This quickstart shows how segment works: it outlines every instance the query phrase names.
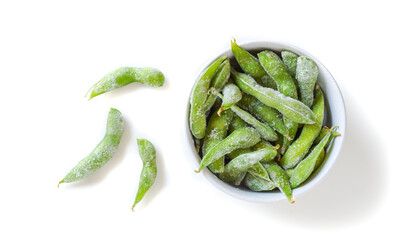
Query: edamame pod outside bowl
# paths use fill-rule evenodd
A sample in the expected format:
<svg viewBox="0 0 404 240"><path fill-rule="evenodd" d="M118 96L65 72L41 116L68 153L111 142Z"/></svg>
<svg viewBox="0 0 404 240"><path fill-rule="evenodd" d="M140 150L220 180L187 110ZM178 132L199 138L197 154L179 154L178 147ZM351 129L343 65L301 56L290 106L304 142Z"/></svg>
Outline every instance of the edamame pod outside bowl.
<svg viewBox="0 0 404 240"><path fill-rule="evenodd" d="M325 101L325 113L323 125L329 127L338 126L337 132L341 134L341 136L336 137L326 149L326 156L321 166L313 172L305 182L293 190L293 197L298 202L299 196L316 186L329 172L336 161L343 144L346 126L346 114L344 102L342 94L335 80L331 74L323 64L308 52L300 48L284 42L264 41L236 42L239 46L251 53L257 58L256 54L264 50L270 50L281 56L281 51L288 50L302 56L308 57L316 63L319 71L317 82L323 92ZM276 189L271 191L255 192L242 185L237 186L223 181L206 167L198 174L204 177L214 186L224 192L236 198L247 201L254 202L268 202L288 201L284 194ZM199 168L201 160L201 156L197 150L198 142L203 142L203 139L199 139L195 138L190 130L190 107L191 93L190 97L187 101L186 118L186 133L191 155L189 160L194 162L194 169L189 169L192 171ZM214 57L205 66L201 68L203 71L216 60L226 56L230 61L231 65L237 71L241 71L231 49L229 40L229 47Z"/></svg>

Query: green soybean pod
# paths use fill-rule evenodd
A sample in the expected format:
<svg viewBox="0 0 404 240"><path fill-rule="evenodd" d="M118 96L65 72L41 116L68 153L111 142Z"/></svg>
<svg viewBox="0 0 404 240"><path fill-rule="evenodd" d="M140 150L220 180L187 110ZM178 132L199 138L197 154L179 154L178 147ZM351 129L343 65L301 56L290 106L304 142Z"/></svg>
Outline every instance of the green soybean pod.
<svg viewBox="0 0 404 240"><path fill-rule="evenodd" d="M268 142L263 140L261 141L252 147L251 148L252 151L256 151L265 148L272 148L275 150L273 151L261 160L261 163L269 163L273 161L278 155L277 149L279 148L279 145L274 146Z"/></svg>
<svg viewBox="0 0 404 240"><path fill-rule="evenodd" d="M331 136L331 134L335 128L336 127L332 127L326 135L320 142L310 153L310 154L301 161L296 167L290 179L290 183L292 188L295 188L305 181L311 174L313 171L317 160L328 141Z"/></svg>
<svg viewBox="0 0 404 240"><path fill-rule="evenodd" d="M264 166L268 172L270 177L273 182L275 182L277 188L279 188L281 192L283 192L285 196L286 196L290 203L294 203L295 201L292 195L292 191L287 174L285 172L280 166L275 163L272 163L268 164L264 164Z"/></svg>
<svg viewBox="0 0 404 240"><path fill-rule="evenodd" d="M263 104L254 97L248 94L244 94L238 104L240 107L252 113L255 117L271 126L272 128L286 137L289 138L289 132L284 123L281 114L276 110Z"/></svg>
<svg viewBox="0 0 404 240"><path fill-rule="evenodd" d="M229 135L237 129L238 129L246 127L250 127L250 125L248 124L238 116L234 114L228 130L228 135ZM251 152L251 149L249 148L243 148L239 149L236 149L226 155L227 158L229 159L233 159L241 154Z"/></svg>
<svg viewBox="0 0 404 240"><path fill-rule="evenodd" d="M194 137L198 139L202 139L205 135L206 127L205 102L207 98L209 88L212 78L220 65L228 57L223 57L216 60L209 65L201 74L198 78L192 89L190 99L190 110L189 119L190 129Z"/></svg>
<svg viewBox="0 0 404 240"><path fill-rule="evenodd" d="M252 77L261 85L265 87L276 89L276 85L274 81L270 78L262 67L260 63L256 57L255 57L247 51L242 48L238 45L237 44L235 39L234 38L231 42L231 48L234 56L239 64L241 68L244 72Z"/></svg>
<svg viewBox="0 0 404 240"><path fill-rule="evenodd" d="M300 160L304 158L304 157L310 149L313 142L319 134L321 130L324 117L324 97L322 92L319 86L316 90L316 97L314 102L313 111L316 117L316 123L309 125L304 125L304 126L300 135L289 147L282 158L280 162L281 166L286 169L291 168L297 165Z"/></svg>
<svg viewBox="0 0 404 240"><path fill-rule="evenodd" d="M234 113L230 110L225 110L220 117L216 114L212 114L211 118L210 118L207 126L206 133L203 143L202 150L202 154L205 155L208 153L211 148L221 141L226 137L227 131ZM218 159L208 166L212 172L217 173L223 172L224 168L224 156Z"/></svg>
<svg viewBox="0 0 404 240"><path fill-rule="evenodd" d="M321 152L319 156L316 161L313 171L313 172L317 170L321 165L323 162L325 158L325 152L324 147L321 151ZM331 135L330 139L334 136L332 135ZM325 147L326 149L326 146Z"/></svg>
<svg viewBox="0 0 404 240"><path fill-rule="evenodd" d="M219 90L223 88L226 83L228 82L230 75L230 63L228 59L225 59L219 67L216 73L211 81L210 88L213 88L219 91ZM211 109L217 98L217 96L213 94L209 94L205 102L205 111L207 111Z"/></svg>
<svg viewBox="0 0 404 240"><path fill-rule="evenodd" d="M141 173L138 189L137 195L136 196L135 201L132 207L132 212L135 206L142 200L144 196L153 184L156 178L157 174L156 155L156 151L152 143L145 139L137 139L138 149L139 147L139 153L143 163L143 167Z"/></svg>
<svg viewBox="0 0 404 240"><path fill-rule="evenodd" d="M242 96L242 94L240 90L235 84L231 83L232 84L227 84L223 89L222 94L223 92L222 105L217 113L220 117L221 112L232 107L234 105L241 100Z"/></svg>
<svg viewBox="0 0 404 240"><path fill-rule="evenodd" d="M286 169L284 170L286 174L289 178L290 179L292 175L295 168L289 168L291 169Z"/></svg>
<svg viewBox="0 0 404 240"><path fill-rule="evenodd" d="M268 50L258 53L258 57L261 64L264 69L268 74L268 75L272 77L276 84L279 92L289 97L296 99L298 98L298 95L295 84L292 78L284 64L277 54Z"/></svg>
<svg viewBox="0 0 404 240"><path fill-rule="evenodd" d="M263 139L270 141L276 141L278 136L277 135L275 131L268 125L259 121L250 114L237 106L236 107L235 105L231 107L231 110L242 119L246 122L252 126L259 132Z"/></svg>
<svg viewBox="0 0 404 240"><path fill-rule="evenodd" d="M247 171L243 171L245 172L240 173L234 181L234 185L237 186L238 186L242 183L244 179L247 174Z"/></svg>
<svg viewBox="0 0 404 240"><path fill-rule="evenodd" d="M316 161L315 166L313 171L315 171L321 166L325 159L325 154L326 154L325 150L328 146L331 140L338 136L341 136L341 134L335 131L334 130L331 134L331 136L325 146L323 150L321 151L320 155Z"/></svg>
<svg viewBox="0 0 404 240"><path fill-rule="evenodd" d="M243 184L251 190L257 192L274 190L272 189L276 188L276 184L272 181L266 181L268 180L261 179L251 174L247 173L247 174L245 177Z"/></svg>
<svg viewBox="0 0 404 240"><path fill-rule="evenodd" d="M239 148L241 149L236 149L227 154L226 155L228 159L233 159L239 156L239 155L252 152L252 149L250 148Z"/></svg>
<svg viewBox="0 0 404 240"><path fill-rule="evenodd" d="M283 50L285 51L281 51L281 56L285 66L292 77L294 77L296 76L297 60L299 56L295 53L287 50Z"/></svg>
<svg viewBox="0 0 404 240"><path fill-rule="evenodd" d="M247 128L242 128L238 129L233 132L219 143L217 144L202 158L199 169L195 172L199 173L202 169L209 165L216 160L225 155L231 152L236 149L245 148L251 147L260 141L260 135L255 129L250 127L245 127Z"/></svg>
<svg viewBox="0 0 404 240"><path fill-rule="evenodd" d="M317 145L323 138L328 132L328 129L326 128L322 128L319 134L315 140L314 139L313 145ZM332 138L331 136L330 140L335 137L337 136L341 136L341 134L336 131L332 132ZM330 141L329 141L326 146L326 149L328 145Z"/></svg>
<svg viewBox="0 0 404 240"><path fill-rule="evenodd" d="M229 134L233 132L234 130L245 127L249 127L249 124L247 123L238 116L236 115L234 115L231 122L230 121L230 125L228 131Z"/></svg>
<svg viewBox="0 0 404 240"><path fill-rule="evenodd" d="M227 157L231 160L243 154L250 153L264 148L268 148L269 147L275 149L260 161L263 161L268 157L272 157L274 154L274 152L276 156L276 148L269 144L268 145L264 144L265 145L261 144L258 143L251 148L247 148L237 149L227 154ZM265 169L259 161L258 163L254 164L251 168L247 170L249 172L254 175L267 180L270 180L268 175ZM235 185L239 185L242 180L243 179L239 179L245 177L239 175L243 175L241 172L234 182ZM260 145L259 147L255 147L255 146ZM244 175L245 175L246 171L244 171ZM238 184L235 183L237 182Z"/></svg>
<svg viewBox="0 0 404 240"><path fill-rule="evenodd" d="M293 121L297 123L307 124L311 124L315 123L315 117L311 109L301 102L295 99L288 97L281 93L270 88L263 87L256 83L254 79L248 75L236 72L235 70L231 70L231 74L232 74L236 83L242 91L255 97L262 103L268 106L276 109L285 116L289 118Z"/></svg>
<svg viewBox="0 0 404 240"><path fill-rule="evenodd" d="M105 135L102 139L89 155L84 158L58 183L65 183L74 182L82 179L92 174L97 170L107 163L113 156L117 150L123 134L124 130L124 123L123 118L121 112L116 109L111 108L109 112L107 122Z"/></svg>
<svg viewBox="0 0 404 240"><path fill-rule="evenodd" d="M317 79L319 72L318 68L315 62L312 60L306 57L300 56L297 60L296 79L298 83L300 93L301 101L308 106L311 107L313 103L313 93L314 87L317 81Z"/></svg>
<svg viewBox="0 0 404 240"><path fill-rule="evenodd" d="M164 84L165 78L163 74L157 69L148 67L144 68L127 67L123 67L118 69L113 72L106 75L100 80L91 87L87 93L88 99L89 100L99 95L110 91L115 89L120 88L134 82L138 82L152 87L160 87Z"/></svg>
<svg viewBox="0 0 404 240"><path fill-rule="evenodd" d="M325 157L325 153L324 149L323 149L320 154L316 161L315 166L313 172L319 168L323 161ZM296 167L293 168L285 169L285 173L287 174L289 178L291 178L294 171ZM311 152L314 147L309 151Z"/></svg>
<svg viewBox="0 0 404 240"><path fill-rule="evenodd" d="M266 50L258 53L258 57L261 64L265 70L274 80L280 93L284 94L286 96L296 99L298 99L298 95L295 83L281 59L277 54L271 51ZM287 116L284 116L284 121L286 126L289 131L289 138L284 140L285 147L290 143L290 139L294 139L295 136L298 129L298 122L295 121Z"/></svg>
<svg viewBox="0 0 404 240"><path fill-rule="evenodd" d="M256 162L252 167L247 170L247 172L257 177L261 178L265 180L270 181L269 175L268 174L266 170L260 162Z"/></svg>
<svg viewBox="0 0 404 240"><path fill-rule="evenodd" d="M236 179L239 174L243 172L248 170L261 160L271 152L273 151L273 148L265 148L256 151L240 155L237 157L233 159L227 164L225 166L224 172L219 174L219 178L227 182L232 182Z"/></svg>
<svg viewBox="0 0 404 240"><path fill-rule="evenodd" d="M277 135L275 131L268 125L257 120L256 118L246 111L242 110L242 109L235 105L231 105L230 109L243 120L247 123L254 127L261 135L265 140L272 141L276 141L277 139ZM222 95L221 94L216 92L216 93L220 98L224 99Z"/></svg>

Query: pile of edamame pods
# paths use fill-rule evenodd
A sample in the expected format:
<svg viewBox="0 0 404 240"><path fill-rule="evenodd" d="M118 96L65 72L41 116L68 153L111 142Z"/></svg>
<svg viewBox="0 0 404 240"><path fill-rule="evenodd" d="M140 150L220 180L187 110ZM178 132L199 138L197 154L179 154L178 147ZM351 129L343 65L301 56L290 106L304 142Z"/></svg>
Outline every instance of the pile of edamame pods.
<svg viewBox="0 0 404 240"><path fill-rule="evenodd" d="M115 108L111 108L108 115L106 131L104 138L98 144L89 155L84 158L59 182L58 187L62 183L68 183L81 180L91 175L107 163L111 159L118 149L124 130L124 121L121 112ZM153 68L148 68L122 67L106 75L91 87L87 94L89 100L99 95L127 85L136 82L153 87L159 87L163 86L165 79L164 75L158 70ZM156 150L151 142L145 139L137 139L139 154L143 163L143 167L141 172L138 189L132 209L140 202L155 180L157 175L156 154Z"/></svg>
<svg viewBox="0 0 404 240"><path fill-rule="evenodd" d="M276 188L280 190L290 202L294 202L292 190L305 182L314 171L320 167L325 157L325 151L333 138L339 135L336 131L336 126L329 128L323 125L325 110L324 96L322 90L316 82L319 73L316 63L308 58L286 50L280 52L280 56L275 52L268 50L261 51L255 56L238 45L233 38L231 45L231 49L237 64L231 66L230 60L226 57L222 57L215 60L201 73L193 87L190 98L189 122L190 130L194 138L195 146L201 157L199 172L206 167L220 179L236 186L243 186L253 191L270 191Z"/></svg>

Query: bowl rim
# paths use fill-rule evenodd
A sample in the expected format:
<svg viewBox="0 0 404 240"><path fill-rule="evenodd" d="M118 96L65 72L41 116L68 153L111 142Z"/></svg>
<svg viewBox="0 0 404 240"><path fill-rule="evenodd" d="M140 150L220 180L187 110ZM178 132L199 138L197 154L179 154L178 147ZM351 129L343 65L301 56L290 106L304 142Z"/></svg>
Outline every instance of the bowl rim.
<svg viewBox="0 0 404 240"><path fill-rule="evenodd" d="M338 132L342 134L332 142L333 151L327 152L326 159L328 160L323 162L322 166L318 169L315 175L310 181L299 187L293 189L293 197L296 197L313 189L314 186L321 182L335 164L343 146L346 128L346 109L344 99L341 90L333 76L329 71L320 61L307 51L295 45L282 41L264 40L260 39L255 41L254 40L239 42L236 43L247 51L265 49L266 49L278 52L280 51L275 49L289 50L299 55L303 55L315 61L318 66L320 72L326 76L321 76L326 81L331 83L334 92L335 92L338 99L340 101L339 110L341 122L339 125ZM210 183L223 192L238 199L250 202L263 202L267 203L272 202L287 201L286 197L280 192L253 192L255 191L241 189L222 181L207 168L205 168L198 174L202 174ZM192 152L196 169L198 168L201 158L195 150L193 137L190 131L189 120L190 97L192 89L198 76L197 75L187 98L186 117L185 122L187 139ZM230 46L221 50L221 52L204 64L198 75L212 62L222 56L234 57ZM335 142L339 143L336 146ZM331 160L329 159L332 153Z"/></svg>

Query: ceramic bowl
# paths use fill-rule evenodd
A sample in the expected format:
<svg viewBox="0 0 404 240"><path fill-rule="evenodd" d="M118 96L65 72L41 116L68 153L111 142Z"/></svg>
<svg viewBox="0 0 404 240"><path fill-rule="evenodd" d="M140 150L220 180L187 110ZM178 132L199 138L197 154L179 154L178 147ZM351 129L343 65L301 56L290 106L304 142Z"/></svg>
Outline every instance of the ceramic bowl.
<svg viewBox="0 0 404 240"><path fill-rule="evenodd" d="M343 97L337 83L331 74L321 62L309 53L300 48L284 42L258 41L237 44L253 54L263 50L268 49L278 53L283 50L289 50L299 55L306 56L315 61L319 69L318 83L323 91L325 99L325 112L324 125L329 126L339 126L337 131L343 135L334 139L328 150L323 163L321 167L315 172L300 186L293 190L293 194L294 198L306 192L320 182L328 173L336 161L342 146L344 140L346 124L346 115ZM256 202L266 202L287 201L286 197L278 190L267 192L255 192L241 186L237 187L222 181L207 168L205 168L199 174L206 178L213 186L230 195L239 199ZM186 124L189 143L193 156L189 159L195 162L195 169L198 168L201 159L195 148L193 137L189 129L189 105L188 103ZM230 47L216 56L206 65L201 69L204 69L212 62L219 57L226 56L230 59L232 66L238 66L235 60Z"/></svg>

